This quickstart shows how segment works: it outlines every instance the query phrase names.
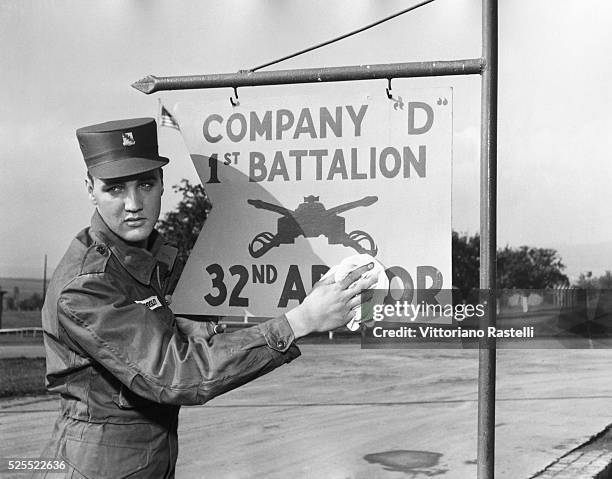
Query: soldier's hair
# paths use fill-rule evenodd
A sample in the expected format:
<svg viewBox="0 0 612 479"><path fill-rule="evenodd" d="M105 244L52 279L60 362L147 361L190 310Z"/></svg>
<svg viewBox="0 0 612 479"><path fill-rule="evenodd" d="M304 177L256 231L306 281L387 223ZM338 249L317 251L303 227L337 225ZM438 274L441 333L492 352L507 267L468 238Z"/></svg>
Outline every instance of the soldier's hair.
<svg viewBox="0 0 612 479"><path fill-rule="evenodd" d="M93 178L89 171L86 172L87 177L93 186L94 182L94 176ZM161 167L160 166L157 170L159 171L159 174L160 180L164 181L163 180L163 168ZM155 171L154 169L153 171Z"/></svg>

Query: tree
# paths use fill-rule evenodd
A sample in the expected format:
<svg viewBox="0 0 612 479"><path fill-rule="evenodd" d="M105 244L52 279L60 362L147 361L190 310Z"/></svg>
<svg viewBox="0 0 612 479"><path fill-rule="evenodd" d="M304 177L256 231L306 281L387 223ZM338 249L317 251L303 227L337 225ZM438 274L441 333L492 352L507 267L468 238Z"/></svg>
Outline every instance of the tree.
<svg viewBox="0 0 612 479"><path fill-rule="evenodd" d="M525 289L543 289L562 285L566 286L570 284L566 275L561 272L565 268L555 249L545 248L536 248L525 246L514 249L507 246L497 252L497 287L503 289L510 289L514 288Z"/></svg>
<svg viewBox="0 0 612 479"><path fill-rule="evenodd" d="M612 289L612 272L609 270L607 270L604 275L600 276L598 279L599 288L602 289Z"/></svg>
<svg viewBox="0 0 612 479"><path fill-rule="evenodd" d="M516 248L506 247L497 251L497 287L501 289L541 289L570 284L567 277L562 271L565 268L556 250L552 249L523 246ZM479 261L480 247L478 234L473 236L463 235L453 232L452 237L453 286L458 289L463 299L467 297L468 292L479 287Z"/></svg>
<svg viewBox="0 0 612 479"><path fill-rule="evenodd" d="M182 269L200 233L204 223L212 207L209 199L202 185L201 184L195 185L190 183L187 179L182 179L180 185L173 185L174 191L182 193L182 198L179 202L175 210L166 213L163 219L159 220L157 228L167 240L178 248L179 269Z"/></svg>
<svg viewBox="0 0 612 479"><path fill-rule="evenodd" d="M478 234L470 237L466 234L461 235L453 230L452 235L452 284L458 290L460 299L465 300L472 299L473 292L479 287L479 267L480 263L479 252L479 243L480 239Z"/></svg>
<svg viewBox="0 0 612 479"><path fill-rule="evenodd" d="M14 298L10 296L9 295L6 299L6 306L7 310L12 310L10 311L17 309L17 306Z"/></svg>
<svg viewBox="0 0 612 479"><path fill-rule="evenodd" d="M19 310L26 311L39 310L42 308L44 300L39 293L33 293L30 297L25 299L18 302L18 306Z"/></svg>
<svg viewBox="0 0 612 479"><path fill-rule="evenodd" d="M593 277L590 272L586 274L582 273L580 275L574 286L575 286L581 289L612 289L612 271L608 270L605 274L599 277Z"/></svg>

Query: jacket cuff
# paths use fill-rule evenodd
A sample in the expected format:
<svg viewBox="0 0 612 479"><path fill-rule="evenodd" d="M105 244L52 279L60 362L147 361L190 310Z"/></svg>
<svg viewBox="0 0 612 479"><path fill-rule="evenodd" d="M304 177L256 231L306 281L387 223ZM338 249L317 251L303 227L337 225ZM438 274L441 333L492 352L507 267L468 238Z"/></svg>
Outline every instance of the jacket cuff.
<svg viewBox="0 0 612 479"><path fill-rule="evenodd" d="M282 316L272 319L260 324L260 329L265 339L268 346L272 349L283 353L287 351L295 339L294 333L284 314Z"/></svg>

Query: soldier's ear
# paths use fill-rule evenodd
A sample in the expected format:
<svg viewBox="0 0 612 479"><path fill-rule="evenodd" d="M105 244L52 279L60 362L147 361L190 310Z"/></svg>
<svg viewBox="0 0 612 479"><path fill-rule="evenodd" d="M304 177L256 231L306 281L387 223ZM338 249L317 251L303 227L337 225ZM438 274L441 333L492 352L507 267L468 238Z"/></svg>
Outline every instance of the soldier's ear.
<svg viewBox="0 0 612 479"><path fill-rule="evenodd" d="M93 192L93 179L89 177L85 177L85 182L89 198L91 203L95 206L97 206L97 201Z"/></svg>

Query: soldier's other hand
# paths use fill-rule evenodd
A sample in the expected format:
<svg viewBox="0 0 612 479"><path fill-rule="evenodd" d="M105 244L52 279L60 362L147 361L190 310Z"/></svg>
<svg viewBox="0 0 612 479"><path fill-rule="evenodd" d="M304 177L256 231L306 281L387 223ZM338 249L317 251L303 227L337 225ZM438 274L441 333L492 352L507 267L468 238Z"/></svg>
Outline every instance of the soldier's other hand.
<svg viewBox="0 0 612 479"><path fill-rule="evenodd" d="M374 267L374 263L369 263L350 272L345 278L338 282L334 281L333 275L323 279L318 282L300 305L286 314L288 320L294 332L296 339L312 332L323 332L335 329L345 325L351 320L354 313L354 309L359 305L361 300L360 293L377 283L377 276L362 279L362 275Z"/></svg>

